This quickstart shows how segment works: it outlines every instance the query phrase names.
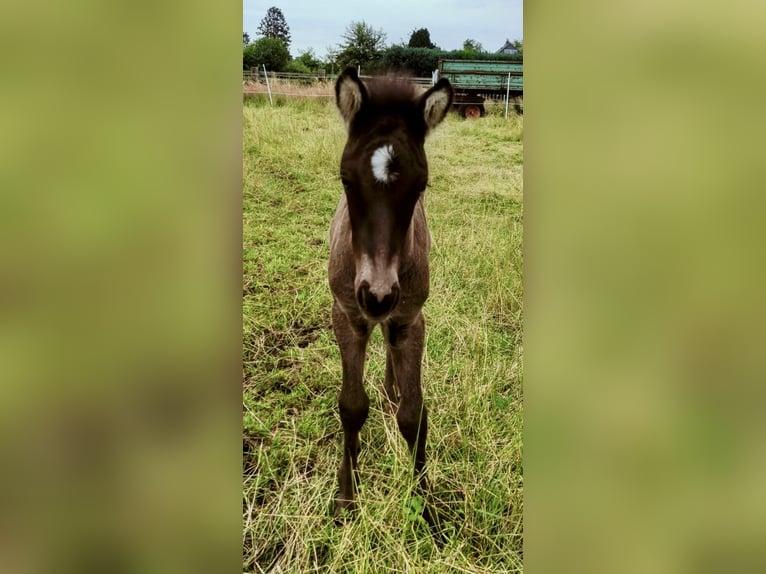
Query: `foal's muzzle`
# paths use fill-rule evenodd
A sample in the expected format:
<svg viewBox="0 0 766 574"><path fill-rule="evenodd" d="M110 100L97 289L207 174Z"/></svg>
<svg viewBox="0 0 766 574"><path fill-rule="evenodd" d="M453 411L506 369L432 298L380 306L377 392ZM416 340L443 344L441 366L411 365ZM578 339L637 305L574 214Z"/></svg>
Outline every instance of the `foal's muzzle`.
<svg viewBox="0 0 766 574"><path fill-rule="evenodd" d="M370 317L374 319L381 318L395 309L399 301L400 295L400 288L398 282L394 282L390 287L386 288L380 287L373 289L368 281L363 280L360 284L356 292L357 301L361 309Z"/></svg>

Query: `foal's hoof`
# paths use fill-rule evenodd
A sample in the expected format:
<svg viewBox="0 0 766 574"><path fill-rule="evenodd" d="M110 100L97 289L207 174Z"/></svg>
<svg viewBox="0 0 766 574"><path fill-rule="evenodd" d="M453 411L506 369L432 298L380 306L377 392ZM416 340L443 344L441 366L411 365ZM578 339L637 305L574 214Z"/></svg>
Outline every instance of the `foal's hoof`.
<svg viewBox="0 0 766 574"><path fill-rule="evenodd" d="M438 513L432 510L430 504L426 504L423 509L422 516L427 524L432 537L435 543L439 548L443 548L446 544L448 540L442 528L441 521Z"/></svg>
<svg viewBox="0 0 766 574"><path fill-rule="evenodd" d="M352 500L348 500L337 498L334 503L334 509L333 513L334 517L334 522L338 527L343 525L352 519L356 508L355 502Z"/></svg>

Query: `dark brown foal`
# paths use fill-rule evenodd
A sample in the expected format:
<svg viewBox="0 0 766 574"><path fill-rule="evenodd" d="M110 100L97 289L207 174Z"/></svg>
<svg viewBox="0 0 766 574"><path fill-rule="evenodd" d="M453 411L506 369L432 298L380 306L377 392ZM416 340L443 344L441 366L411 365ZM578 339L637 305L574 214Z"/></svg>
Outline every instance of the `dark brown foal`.
<svg viewBox="0 0 766 574"><path fill-rule="evenodd" d="M348 139L341 159L340 172L344 190L331 224L330 239L329 281L334 300L332 312L333 327L342 358L342 386L338 401L344 436L343 459L338 472L339 494L336 500L336 516L345 508L353 508L357 476L357 457L360 447L359 432L368 415L369 399L363 387L364 362L370 333L377 324L381 325L387 347L384 388L389 407L396 412L398 426L414 456L414 470L422 490L426 488L425 475L427 419L420 383L425 327L421 309L428 296L430 236L421 199L428 180L428 169L424 147L425 136L443 120L452 102L452 88L445 78L419 96L410 82L388 78L375 79L365 85L350 67L338 79L335 87L337 106L348 128Z"/></svg>

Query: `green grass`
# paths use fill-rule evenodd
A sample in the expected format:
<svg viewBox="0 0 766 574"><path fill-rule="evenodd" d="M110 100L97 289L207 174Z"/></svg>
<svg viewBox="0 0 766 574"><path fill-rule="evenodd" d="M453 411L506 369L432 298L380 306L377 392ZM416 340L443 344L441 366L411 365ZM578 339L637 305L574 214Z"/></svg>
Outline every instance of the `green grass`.
<svg viewBox="0 0 766 574"><path fill-rule="evenodd" d="M428 473L449 541L439 548L416 516L420 499L413 495L412 461L393 417L381 411L384 351L381 333L376 329L368 350L365 381L372 408L362 433L360 508L354 520L342 527L334 526L330 509L337 488L336 474L341 455L341 427L336 406L341 377L340 358L331 329L331 297L326 277L329 223L342 190L337 168L346 133L331 100L276 100L273 109L265 98L252 98L244 103L244 404L243 569L248 572L405 573L522 572L522 143L522 118L502 118L502 106L495 106L480 120L466 121L451 113L426 143L431 176L424 200L434 243L431 255L431 295L425 307L427 337L423 373L424 394L429 410Z"/></svg>

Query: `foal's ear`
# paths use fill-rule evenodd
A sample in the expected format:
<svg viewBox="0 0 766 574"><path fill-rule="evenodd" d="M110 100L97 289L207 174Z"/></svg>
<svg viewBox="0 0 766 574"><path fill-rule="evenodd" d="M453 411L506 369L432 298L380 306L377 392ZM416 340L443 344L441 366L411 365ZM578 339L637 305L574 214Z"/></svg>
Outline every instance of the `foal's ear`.
<svg viewBox="0 0 766 574"><path fill-rule="evenodd" d="M452 102L453 95L453 91L449 81L445 78L441 78L436 84L421 96L419 103L423 113L428 130L435 128L444 118Z"/></svg>
<svg viewBox="0 0 766 574"><path fill-rule="evenodd" d="M348 128L352 120L362 106L367 97L367 92L365 86L359 78L356 69L352 67L348 67L339 77L336 82L335 88L336 98L336 105Z"/></svg>

